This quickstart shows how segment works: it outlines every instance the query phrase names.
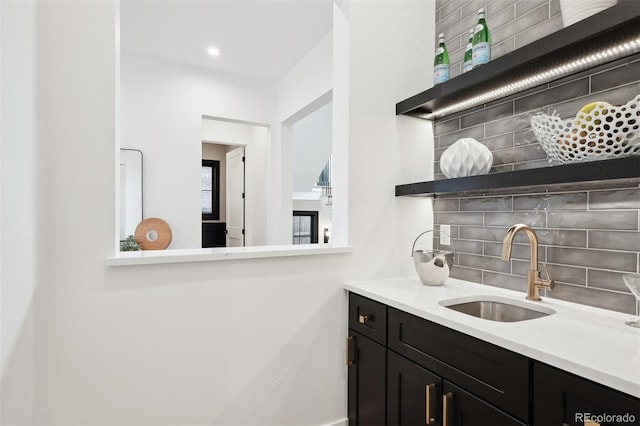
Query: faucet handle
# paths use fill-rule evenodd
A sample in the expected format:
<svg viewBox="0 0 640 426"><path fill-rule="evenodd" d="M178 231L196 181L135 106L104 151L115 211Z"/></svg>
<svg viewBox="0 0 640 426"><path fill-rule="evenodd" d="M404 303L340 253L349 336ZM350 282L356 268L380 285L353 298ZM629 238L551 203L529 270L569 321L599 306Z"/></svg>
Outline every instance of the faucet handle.
<svg viewBox="0 0 640 426"><path fill-rule="evenodd" d="M547 280L541 280L542 282L542 287L550 290L554 288L555 284L553 280L550 277L546 263L543 263L544 268Z"/></svg>

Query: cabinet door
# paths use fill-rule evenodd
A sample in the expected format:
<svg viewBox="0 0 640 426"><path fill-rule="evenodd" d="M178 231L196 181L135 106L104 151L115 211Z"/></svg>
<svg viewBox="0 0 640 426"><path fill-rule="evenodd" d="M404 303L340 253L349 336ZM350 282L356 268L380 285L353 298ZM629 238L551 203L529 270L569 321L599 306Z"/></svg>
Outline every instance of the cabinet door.
<svg viewBox="0 0 640 426"><path fill-rule="evenodd" d="M386 351L385 347L355 332L350 329L348 356L348 413L350 426L380 426L385 424L386 414Z"/></svg>
<svg viewBox="0 0 640 426"><path fill-rule="evenodd" d="M442 385L440 377L397 354L391 351L387 351L387 375L388 379L387 402L387 425L392 426L409 426L420 425L441 426L441 399Z"/></svg>
<svg viewBox="0 0 640 426"><path fill-rule="evenodd" d="M492 344L396 309L388 308L388 348L445 379L456 384L491 404L525 422L530 422L530 379L531 363L528 358Z"/></svg>
<svg viewBox="0 0 640 426"><path fill-rule="evenodd" d="M640 424L640 400L633 397L544 364L536 362L534 366L534 425L543 425L547 426L556 425L616 425L621 424L636 425Z"/></svg>
<svg viewBox="0 0 640 426"><path fill-rule="evenodd" d="M509 426L524 425L524 424L507 414L458 387L446 381L443 381L442 412L442 426Z"/></svg>

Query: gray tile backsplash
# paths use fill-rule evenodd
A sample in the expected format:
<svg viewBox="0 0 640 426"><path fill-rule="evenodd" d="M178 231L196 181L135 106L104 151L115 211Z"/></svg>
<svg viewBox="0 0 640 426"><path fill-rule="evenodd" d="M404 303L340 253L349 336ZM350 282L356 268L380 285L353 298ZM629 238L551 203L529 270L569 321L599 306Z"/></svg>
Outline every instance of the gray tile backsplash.
<svg viewBox="0 0 640 426"><path fill-rule="evenodd" d="M594 248L614 250L623 250L640 252L640 233L636 231L630 232L610 231L588 230L589 240L589 248Z"/></svg>
<svg viewBox="0 0 640 426"><path fill-rule="evenodd" d="M624 211L575 211L556 211L548 212L548 226L552 228L574 228L597 229L636 230L638 225L638 215L636 210Z"/></svg>
<svg viewBox="0 0 640 426"><path fill-rule="evenodd" d="M587 192L579 192L577 193L572 193L550 194L550 193L531 195L530 194L514 197L513 209L517 211L520 210L532 210L536 211L541 210L587 210Z"/></svg>
<svg viewBox="0 0 640 426"><path fill-rule="evenodd" d="M637 204L640 200L640 191L636 187L605 190L583 190L571 192L550 192L527 194L444 197L434 199L436 229L441 224L452 224L453 242L459 254L451 273L453 277L511 289L527 275L530 249L525 235L517 235L514 241L511 262L505 262L500 259L503 238L508 227L516 223L526 223L535 229L540 244L538 255L539 263L547 263L551 278L562 285L558 293L548 292L549 296L635 314L635 308L629 292L622 282L622 274L640 273L640 213ZM590 300L589 294L599 300Z"/></svg>
<svg viewBox="0 0 640 426"><path fill-rule="evenodd" d="M546 296L628 313L637 313L634 299L622 281L623 274L640 273L640 188L632 187L620 189L603 189L565 188L551 192L543 190L538 193L465 195L434 198L435 227L444 224L451 225L451 234L458 253L452 273L452 277L525 292L530 247L524 234L516 236L511 262L499 259L506 228L515 223L526 223L535 228L539 241L539 263L548 263L549 273L556 282L556 289L546 292ZM549 162L530 128L530 117L538 112L557 113L563 118L573 117L583 105L598 100L619 104L625 103L640 92L640 54L596 67L454 115L435 121L434 179L443 179L438 161L446 148L462 137L473 137L493 151L494 163L490 173L549 166ZM487 21L492 34L492 55L494 59L562 28L559 0L436 0L436 33L444 32L447 40L451 40L452 75L459 74L468 31L476 21L476 12L480 7L487 6Z"/></svg>
<svg viewBox="0 0 640 426"><path fill-rule="evenodd" d="M548 247L547 254L547 261L551 263L604 269L608 269L633 273L636 272L637 253L629 252L618 252L603 250L554 247Z"/></svg>
<svg viewBox="0 0 640 426"><path fill-rule="evenodd" d="M459 207L460 211L503 211L512 209L513 201L513 197L494 197L490 198L484 197L473 197L469 198L464 198L460 200Z"/></svg>
<svg viewBox="0 0 640 426"><path fill-rule="evenodd" d="M619 191L612 191L608 190L598 191L594 191L590 193L589 205L591 210L602 209L614 209L618 208L635 209L640 209L640 189L629 189L631 190Z"/></svg>

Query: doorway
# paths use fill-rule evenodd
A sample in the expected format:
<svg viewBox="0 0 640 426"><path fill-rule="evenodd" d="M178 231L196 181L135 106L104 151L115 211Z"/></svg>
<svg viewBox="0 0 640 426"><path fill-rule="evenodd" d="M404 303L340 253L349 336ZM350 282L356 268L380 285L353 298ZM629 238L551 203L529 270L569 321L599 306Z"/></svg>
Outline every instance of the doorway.
<svg viewBox="0 0 640 426"><path fill-rule="evenodd" d="M202 248L245 246L245 147L241 146L218 143L202 142L201 204L202 212Z"/></svg>
<svg viewBox="0 0 640 426"><path fill-rule="evenodd" d="M332 188L331 165L333 139L332 111L333 105L331 100L328 96L308 108L305 115L291 124L292 162L292 207L293 213L292 244L307 244L328 243L332 225ZM315 212L314 219L301 219L300 212ZM304 231L303 227L311 226L315 233L307 235L296 235ZM318 228L322 230L322 238L318 238Z"/></svg>
<svg viewBox="0 0 640 426"><path fill-rule="evenodd" d="M271 154L269 126L257 123L241 122L208 116L202 116L202 159L220 160L220 217L218 221L212 221L207 225L203 225L203 240L205 236L205 228L217 227L223 231L222 243L216 246L223 247L246 246L259 246L267 244L267 216L272 198L266 197L269 190L269 179L265 178ZM227 194L230 187L238 197L231 193ZM226 156L236 149L235 154ZM218 226L210 224L218 222Z"/></svg>

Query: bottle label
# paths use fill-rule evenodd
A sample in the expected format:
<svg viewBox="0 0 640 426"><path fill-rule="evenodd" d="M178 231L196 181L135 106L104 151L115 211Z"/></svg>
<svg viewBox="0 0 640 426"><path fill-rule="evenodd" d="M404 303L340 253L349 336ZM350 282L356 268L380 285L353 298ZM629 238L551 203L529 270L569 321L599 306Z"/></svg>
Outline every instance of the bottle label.
<svg viewBox="0 0 640 426"><path fill-rule="evenodd" d="M473 46L472 55L472 63L473 67L490 62L491 52L491 47L490 43L486 42L481 42L477 43Z"/></svg>
<svg viewBox="0 0 640 426"><path fill-rule="evenodd" d="M444 53L444 48L442 47L438 47L435 52L435 54L436 56L440 54Z"/></svg>
<svg viewBox="0 0 640 426"><path fill-rule="evenodd" d="M463 64L463 73L470 71L473 67L473 64L471 60L467 61L466 60Z"/></svg>
<svg viewBox="0 0 640 426"><path fill-rule="evenodd" d="M441 65L436 65L434 68L434 84L438 84L443 83L449 80L449 65L447 64L439 64Z"/></svg>

